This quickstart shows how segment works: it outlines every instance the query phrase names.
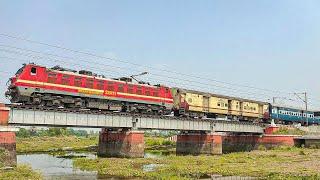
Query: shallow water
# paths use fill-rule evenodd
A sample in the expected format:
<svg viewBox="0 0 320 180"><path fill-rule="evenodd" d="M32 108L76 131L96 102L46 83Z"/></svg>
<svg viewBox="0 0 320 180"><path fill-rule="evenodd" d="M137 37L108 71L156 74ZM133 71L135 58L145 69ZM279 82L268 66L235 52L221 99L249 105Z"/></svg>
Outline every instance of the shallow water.
<svg viewBox="0 0 320 180"><path fill-rule="evenodd" d="M72 159L63 158L59 158L52 155L46 154L29 154L27 155L17 155L17 160L18 164L28 164L35 170L37 170L41 172L46 179L97 179L96 176L97 176L97 172L93 172L83 171L78 169L74 169L72 163ZM96 156L93 154L87 154L87 158L92 158ZM80 154L78 155L82 155L84 154Z"/></svg>
<svg viewBox="0 0 320 180"><path fill-rule="evenodd" d="M84 157L88 158L93 159L97 158L96 154L92 153L69 153L71 154L66 154L62 156L56 155L56 156L48 154L37 154L17 155L17 164L29 164L33 169L41 172L45 179L50 179L48 180L57 179L61 180L68 179L80 180L111 179L122 179L124 178L104 176L99 175L96 171L84 171L73 167L72 161L74 157ZM222 179L220 180L229 179L234 179L238 180L239 179L250 180L255 178L245 177L224 177L217 175L210 175L206 176L200 177L200 179ZM145 155L146 158L160 158L171 154L172 153L160 152L146 152ZM149 172L153 171L162 164L147 164L142 167L145 172Z"/></svg>
<svg viewBox="0 0 320 180"><path fill-rule="evenodd" d="M74 168L72 164L72 158L68 158L68 156L73 157L84 157L88 158L93 159L97 158L96 154L92 153L70 153L59 157L59 155L56 156L48 154L35 154L17 155L17 164L29 164L33 169L41 172L46 179L85 179L83 180L90 179L114 179L116 178L102 176L98 175L96 171L83 171L79 169ZM169 154L166 153L158 152L146 152L145 155L146 158L159 158ZM146 165L142 168L146 171L152 171L157 167L151 164L150 165Z"/></svg>

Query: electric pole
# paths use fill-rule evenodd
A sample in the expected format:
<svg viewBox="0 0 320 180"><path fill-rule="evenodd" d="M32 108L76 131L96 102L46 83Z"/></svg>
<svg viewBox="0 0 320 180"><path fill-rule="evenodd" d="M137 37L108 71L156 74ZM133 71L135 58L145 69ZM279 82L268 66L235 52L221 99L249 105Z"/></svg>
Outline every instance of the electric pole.
<svg viewBox="0 0 320 180"><path fill-rule="evenodd" d="M304 103L305 101L305 106L306 112L307 114L308 109L308 105L307 96L307 92L304 93L305 100ZM306 118L307 122L306 120L307 126L309 125L308 121L308 117L306 113Z"/></svg>
<svg viewBox="0 0 320 180"><path fill-rule="evenodd" d="M294 95L295 95L301 100L305 103L305 110L306 118L305 116L306 122L307 127L309 125L308 120L308 114L307 113L308 109L308 105L307 92L303 92L305 93L294 93ZM300 97L299 94L303 94L304 96L304 98Z"/></svg>

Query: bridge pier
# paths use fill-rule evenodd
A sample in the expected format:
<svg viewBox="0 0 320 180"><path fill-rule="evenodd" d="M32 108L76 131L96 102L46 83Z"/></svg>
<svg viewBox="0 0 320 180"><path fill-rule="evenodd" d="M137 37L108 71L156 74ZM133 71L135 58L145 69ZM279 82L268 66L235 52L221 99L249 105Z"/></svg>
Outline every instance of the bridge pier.
<svg viewBox="0 0 320 180"><path fill-rule="evenodd" d="M184 132L176 136L178 137L177 138L176 153L178 155L190 155L209 154L222 154L222 136L219 134L214 133L198 132Z"/></svg>
<svg viewBox="0 0 320 180"><path fill-rule="evenodd" d="M6 107L2 104L0 104L0 166L16 166L16 160L17 162L16 155L16 138L15 131L17 131L17 129L8 126L9 111L10 109Z"/></svg>
<svg viewBox="0 0 320 180"><path fill-rule="evenodd" d="M115 131L113 130L109 130L105 128L103 128L100 133L99 137L98 154L99 156L112 157L131 157L133 158L144 157L144 132L142 131L129 130L129 129Z"/></svg>

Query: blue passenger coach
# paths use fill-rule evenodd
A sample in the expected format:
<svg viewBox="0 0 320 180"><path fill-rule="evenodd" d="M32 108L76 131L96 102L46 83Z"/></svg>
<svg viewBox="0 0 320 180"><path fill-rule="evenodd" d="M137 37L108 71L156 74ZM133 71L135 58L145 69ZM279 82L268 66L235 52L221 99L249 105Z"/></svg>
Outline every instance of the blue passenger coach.
<svg viewBox="0 0 320 180"><path fill-rule="evenodd" d="M309 124L319 124L320 120L320 117L318 116L315 117L314 112L312 111L307 111L299 109L284 107L276 106L272 106L271 111L271 119L273 119L276 121L285 122L283 123L290 124L294 123Z"/></svg>

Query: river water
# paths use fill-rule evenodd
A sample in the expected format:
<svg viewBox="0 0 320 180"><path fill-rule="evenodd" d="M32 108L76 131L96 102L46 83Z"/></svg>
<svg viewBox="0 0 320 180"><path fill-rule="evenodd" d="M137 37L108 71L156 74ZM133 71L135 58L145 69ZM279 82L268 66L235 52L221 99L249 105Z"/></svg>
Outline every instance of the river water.
<svg viewBox="0 0 320 180"><path fill-rule="evenodd" d="M56 156L48 154L35 154L17 155L17 164L27 164L31 166L35 170L41 172L45 179L51 180L56 179L62 180L66 179L71 180L69 179L76 180L84 180L107 179L122 179L117 177L111 177L99 176L96 171L84 171L73 167L73 160L66 157L84 157L88 158L93 159L97 158L96 154L92 153L72 153L62 156ZM226 177L216 176L218 177L210 176L206 177L202 177L201 179L207 179L226 180L232 179L239 180L237 179L246 180L256 179L255 178L249 177ZM157 152L159 153L150 152L146 152L145 155L146 158L160 158L168 155L171 153L165 153ZM143 170L147 172L152 171L159 165L156 164L149 164L143 166Z"/></svg>
<svg viewBox="0 0 320 180"><path fill-rule="evenodd" d="M98 175L96 171L84 171L73 167L73 160L69 158L56 156L48 154L28 154L24 155L17 155L17 164L26 164L30 165L33 169L41 172L45 179L82 179L86 180L87 179L115 179L113 178L108 178L104 177L102 178ZM89 158L93 159L98 157L93 153L72 153L67 155L69 155ZM152 158L157 158L166 155L161 153L145 153L145 157ZM152 171L156 166L152 164L143 166L145 171Z"/></svg>

